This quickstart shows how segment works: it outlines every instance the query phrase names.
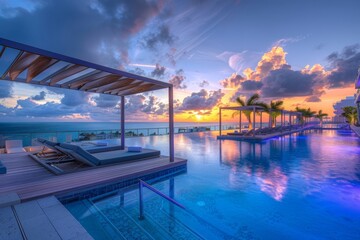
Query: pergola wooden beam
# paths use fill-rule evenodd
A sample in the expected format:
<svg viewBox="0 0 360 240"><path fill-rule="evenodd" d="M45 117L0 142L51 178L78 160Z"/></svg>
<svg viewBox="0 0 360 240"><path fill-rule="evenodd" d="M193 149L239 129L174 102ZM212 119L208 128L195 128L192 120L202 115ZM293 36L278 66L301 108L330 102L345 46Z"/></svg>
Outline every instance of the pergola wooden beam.
<svg viewBox="0 0 360 240"><path fill-rule="evenodd" d="M85 66L77 65L73 65L58 74L51 79L50 84L51 86L64 79L68 77L78 73L87 69L87 67Z"/></svg>
<svg viewBox="0 0 360 240"><path fill-rule="evenodd" d="M68 81L66 83L60 84L60 87L68 88L73 89L77 89L81 86L88 82L91 82L92 80L101 79L102 77L110 75L109 73L102 72L99 70L93 70L93 71Z"/></svg>
<svg viewBox="0 0 360 240"><path fill-rule="evenodd" d="M122 77L115 75L111 74L100 78L89 80L79 88L77 89L82 90L89 91L93 91L100 87L110 84L111 84L122 78Z"/></svg>
<svg viewBox="0 0 360 240"><path fill-rule="evenodd" d="M94 88L88 90L92 91L92 90L99 93L101 93L99 92L107 93L112 90L126 86L129 86L130 88L130 83L134 82L136 80L132 79L128 79L120 80L120 78L111 78L113 79L108 79L108 81L105 81L102 85L98 86L97 85L95 90Z"/></svg>

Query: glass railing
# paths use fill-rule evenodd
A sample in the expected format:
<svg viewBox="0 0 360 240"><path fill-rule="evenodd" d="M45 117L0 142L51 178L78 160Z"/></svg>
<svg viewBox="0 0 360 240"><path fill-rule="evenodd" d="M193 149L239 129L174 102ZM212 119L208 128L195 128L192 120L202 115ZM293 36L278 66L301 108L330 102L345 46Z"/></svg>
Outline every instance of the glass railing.
<svg viewBox="0 0 360 240"><path fill-rule="evenodd" d="M52 141L59 142L71 142L88 141L121 138L121 133L120 129L108 129L106 130L90 130L68 131L60 131L38 132L30 132L2 133L0 131L0 148L4 147L5 140L23 140L23 146L32 146L37 145L36 140L38 138L44 138ZM125 137L141 137L148 136L165 135L169 134L169 127L162 127L160 128L141 128L125 129ZM219 131L219 125L212 125L210 126L196 126L174 127L174 134L181 133L201 132L208 131ZM228 130L235 129L239 127L239 125L231 124L221 126L223 130Z"/></svg>

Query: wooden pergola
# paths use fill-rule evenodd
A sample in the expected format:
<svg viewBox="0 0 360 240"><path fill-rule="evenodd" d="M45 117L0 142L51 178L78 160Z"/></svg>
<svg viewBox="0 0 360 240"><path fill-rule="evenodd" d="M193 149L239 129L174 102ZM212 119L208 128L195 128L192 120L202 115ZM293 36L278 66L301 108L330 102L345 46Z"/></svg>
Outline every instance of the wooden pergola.
<svg viewBox="0 0 360 240"><path fill-rule="evenodd" d="M241 132L242 124L242 112L245 111L252 111L253 113L253 117L254 129L255 127L255 119L257 111L259 114L260 112L260 127L262 127L262 114L265 110L265 108L260 106L237 106L233 107L220 107L219 110L219 135L221 135L222 127L222 111L224 110L228 110L239 111L239 128Z"/></svg>
<svg viewBox="0 0 360 240"><path fill-rule="evenodd" d="M94 93L114 95L120 97L121 117L121 122L120 126L121 132L121 147L125 149L125 96L151 91L163 89L168 89L169 119L169 144L170 162L174 162L174 133L173 88L172 84L156 80L100 65L74 58L44 50L27 45L1 38L0 39L0 80L53 87Z"/></svg>

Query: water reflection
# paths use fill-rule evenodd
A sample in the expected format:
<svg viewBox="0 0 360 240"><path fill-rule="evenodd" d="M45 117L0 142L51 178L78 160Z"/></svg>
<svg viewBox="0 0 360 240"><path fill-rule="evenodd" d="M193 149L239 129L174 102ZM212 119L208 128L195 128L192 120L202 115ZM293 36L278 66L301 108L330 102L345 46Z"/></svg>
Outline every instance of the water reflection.
<svg viewBox="0 0 360 240"><path fill-rule="evenodd" d="M359 155L353 154L349 155L345 165L343 160L337 158L336 156L345 151L356 151L360 152L359 148L352 146L360 143L353 140L351 144L342 137L336 138L335 134L344 134L333 131L327 131L331 138L327 137L323 132L314 132L309 136L309 132L302 134L297 134L281 137L271 139L261 143L225 140L219 141L219 150L220 163L230 167L229 178L230 184L234 187L244 186L244 176L252 177L261 190L276 200L280 201L285 196L288 186L289 176L293 175L304 180L300 189L302 190L305 195L320 191L323 183L329 179L346 178L354 180L354 178L359 179L358 173L360 161Z"/></svg>

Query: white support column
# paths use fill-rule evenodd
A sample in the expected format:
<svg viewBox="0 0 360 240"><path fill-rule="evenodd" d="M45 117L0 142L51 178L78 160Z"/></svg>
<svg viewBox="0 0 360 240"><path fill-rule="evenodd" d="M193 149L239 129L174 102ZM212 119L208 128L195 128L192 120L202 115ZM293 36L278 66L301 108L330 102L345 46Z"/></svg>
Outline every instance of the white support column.
<svg viewBox="0 0 360 240"><path fill-rule="evenodd" d="M122 150L125 149L125 97L123 96L121 96L120 109L121 107L121 117L120 121L121 121L120 125L121 135L121 148Z"/></svg>
<svg viewBox="0 0 360 240"><path fill-rule="evenodd" d="M174 162L174 118L173 99L173 86L170 86L168 90L169 109L169 146L170 162Z"/></svg>
<svg viewBox="0 0 360 240"><path fill-rule="evenodd" d="M221 127L222 129L222 110L223 109L219 108L219 135L220 137L222 133L221 129L222 131Z"/></svg>
<svg viewBox="0 0 360 240"><path fill-rule="evenodd" d="M241 131L242 127L242 111L240 111L240 123L239 127L240 129L240 133L242 130Z"/></svg>
<svg viewBox="0 0 360 240"><path fill-rule="evenodd" d="M255 116L255 107L253 107L253 136L255 136L255 119L256 121Z"/></svg>

